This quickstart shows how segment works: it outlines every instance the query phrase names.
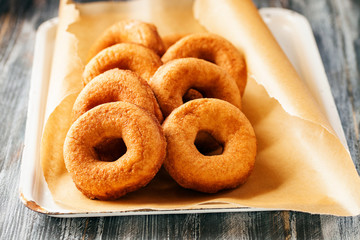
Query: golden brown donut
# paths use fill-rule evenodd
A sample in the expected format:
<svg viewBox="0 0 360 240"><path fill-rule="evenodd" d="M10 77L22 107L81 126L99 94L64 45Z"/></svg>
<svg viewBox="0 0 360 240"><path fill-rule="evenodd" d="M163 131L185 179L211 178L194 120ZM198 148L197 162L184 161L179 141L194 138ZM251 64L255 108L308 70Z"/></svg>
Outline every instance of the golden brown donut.
<svg viewBox="0 0 360 240"><path fill-rule="evenodd" d="M78 96L74 104L72 114L74 121L81 115L98 105L109 102L122 101L132 103L146 110L150 113L154 114L160 123L163 121L162 113L153 92L147 82L136 74L129 70L111 69L97 76L89 83L83 89Z"/></svg>
<svg viewBox="0 0 360 240"><path fill-rule="evenodd" d="M241 99L239 91L233 78L222 68L214 64L201 59L193 58L181 58L169 62L159 68L151 79L149 84L156 96L164 117L168 116L174 109L183 104L183 95L190 89L194 89L200 92L205 97L219 98L229 102L240 108L241 106Z"/></svg>
<svg viewBox="0 0 360 240"><path fill-rule="evenodd" d="M243 95L247 80L247 73L245 60L243 55L227 40L217 35L209 33L197 33L186 36L178 41L169 48L162 57L162 61L165 63L171 60L179 58L192 57L206 60L216 64L224 68L235 80L242 96Z"/></svg>
<svg viewBox="0 0 360 240"><path fill-rule="evenodd" d="M161 127L157 121L145 111L133 104L119 101L119 102L108 103L97 106L79 117L72 125L67 134L64 145L64 159L66 167L70 174L77 188L85 195L91 199L110 200L119 198L125 194L136 190L144 186L153 178L160 168L163 162L166 152L166 142ZM104 142L106 142L110 139L123 139L127 149L126 153L114 161L108 162L100 161L99 155L95 149Z"/></svg>
<svg viewBox="0 0 360 240"><path fill-rule="evenodd" d="M167 152L164 167L175 181L182 187L208 193L214 193L224 189L234 188L245 182L249 176L253 168L256 154L256 140L254 131L249 121L241 111L230 103L216 99L206 99L202 98L188 102L173 111L163 123L163 128L167 143ZM219 143L223 145L223 151L221 155L206 156L202 155L197 149L194 143L196 136L199 131L205 131L215 138Z"/></svg>
<svg viewBox="0 0 360 240"><path fill-rule="evenodd" d="M148 81L162 63L159 56L149 49L145 47L136 44L128 43L121 43L112 46L103 50L94 57L90 61L85 67L83 74L83 81L84 85L88 84L93 78L102 73L108 70L115 68L131 70L135 72L141 76L144 80Z"/></svg>
<svg viewBox="0 0 360 240"><path fill-rule="evenodd" d="M164 52L165 48L161 38L158 33L155 25L148 23L143 22L136 20L123 20L107 28L102 35L96 41L91 48L89 52L89 60L102 50L118 43L136 43L142 45L151 49L159 55L161 56Z"/></svg>

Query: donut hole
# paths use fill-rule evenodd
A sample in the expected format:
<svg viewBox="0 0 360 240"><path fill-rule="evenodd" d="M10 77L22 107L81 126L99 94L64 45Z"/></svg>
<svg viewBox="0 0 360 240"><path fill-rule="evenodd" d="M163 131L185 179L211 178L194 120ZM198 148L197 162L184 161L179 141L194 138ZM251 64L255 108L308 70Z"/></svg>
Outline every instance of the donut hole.
<svg viewBox="0 0 360 240"><path fill-rule="evenodd" d="M202 59L209 62L216 64L215 59L213 52L209 51L200 51L198 57L196 58Z"/></svg>
<svg viewBox="0 0 360 240"><path fill-rule="evenodd" d="M122 138L106 138L98 144L97 145L93 147L95 151L98 155L99 160L101 161L108 162L112 162L117 160L126 153L127 149L126 145L123 140Z"/></svg>
<svg viewBox="0 0 360 240"><path fill-rule="evenodd" d="M194 144L199 152L202 154L206 156L221 155L223 152L224 148L224 144L218 140L208 132L206 131L199 131L195 139Z"/></svg>
<svg viewBox="0 0 360 240"><path fill-rule="evenodd" d="M120 62L115 61L111 63L109 63L101 68L98 73L97 76L106 72L114 69L125 70L132 70L131 66L128 65L130 64L124 61L118 61Z"/></svg>
<svg viewBox="0 0 360 240"><path fill-rule="evenodd" d="M202 98L204 97L204 94L203 94L199 91L195 89L192 88L190 89L186 92L182 98L183 102L184 103L185 103L192 100Z"/></svg>

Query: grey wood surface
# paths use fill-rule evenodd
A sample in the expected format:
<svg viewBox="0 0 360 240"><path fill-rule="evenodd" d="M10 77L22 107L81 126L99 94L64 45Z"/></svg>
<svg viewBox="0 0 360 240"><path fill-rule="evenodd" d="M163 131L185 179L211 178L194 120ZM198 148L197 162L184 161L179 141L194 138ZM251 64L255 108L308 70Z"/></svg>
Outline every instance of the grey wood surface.
<svg viewBox="0 0 360 240"><path fill-rule="evenodd" d="M21 155L23 150L29 87L33 61L34 41L36 29L44 21L57 16L58 0L0 0L0 191L0 239L103 239L122 238L161 239L165 238L206 239L352 239L360 239L360 217L340 217L285 211L240 213L195 214L142 216L63 219L50 217L29 210L20 202L18 188L20 172ZM358 171L360 171L359 140L360 98L360 82L359 78L360 66L360 0L254 0L258 7L280 7L292 9L306 16L313 29L342 123L352 156Z"/></svg>

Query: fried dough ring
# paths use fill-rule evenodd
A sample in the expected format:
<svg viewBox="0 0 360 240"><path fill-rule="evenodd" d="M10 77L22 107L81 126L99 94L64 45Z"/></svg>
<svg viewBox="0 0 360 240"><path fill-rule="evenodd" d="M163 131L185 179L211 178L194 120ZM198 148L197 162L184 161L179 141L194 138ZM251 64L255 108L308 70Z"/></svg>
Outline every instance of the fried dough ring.
<svg viewBox="0 0 360 240"><path fill-rule="evenodd" d="M227 40L217 35L209 33L196 33L184 37L171 46L169 48L162 57L162 61L165 63L171 60L179 58L191 57L203 59L214 63L225 69L235 80L240 91L241 95L243 95L247 80L247 73L245 60L242 54Z"/></svg>
<svg viewBox="0 0 360 240"><path fill-rule="evenodd" d="M243 113L237 108L229 103L218 99L198 99L186 103L173 111L163 123L163 128L167 143L167 154L164 163L164 167L175 181L182 187L208 193L214 193L224 189L234 188L245 182L253 169L256 153L256 140L254 131L250 123ZM196 136L199 131L205 131L209 133L219 142L223 145L224 149L221 155L205 156L200 153L194 144Z"/></svg>
<svg viewBox="0 0 360 240"><path fill-rule="evenodd" d="M74 122L67 134L64 145L64 158L65 164L77 188L85 195L91 199L109 200L116 199L129 192L134 191L144 186L153 178L160 168L163 162L166 151L166 142L161 127L158 122L145 111L133 104L119 101L119 102L102 104L92 109L81 116ZM118 139L122 138L127 147L127 152L115 161L111 162L100 161L97 153L94 147L109 139Z"/></svg>
<svg viewBox="0 0 360 240"><path fill-rule="evenodd" d="M89 60L102 50L118 43L136 43L144 46L151 49L155 52L160 56L164 53L165 49L164 45L161 38L158 33L155 25L148 23L143 22L136 20L123 20L107 28L93 45L90 50L88 60Z"/></svg>
<svg viewBox="0 0 360 240"><path fill-rule="evenodd" d="M219 98L234 104L236 107L241 108L241 99L239 91L233 78L222 68L216 65L201 59L193 58L181 58L169 62L161 66L150 80L149 84L156 96L164 117L168 116L173 110L183 104L183 100L182 98L189 89L194 89L200 92L205 97Z"/></svg>
<svg viewBox="0 0 360 240"><path fill-rule="evenodd" d="M83 74L83 81L84 85L88 84L93 78L102 73L108 70L115 68L132 70L141 76L144 80L148 81L162 63L160 57L151 50L145 47L136 44L128 43L121 43L112 46L103 50L94 57L90 61L85 67Z"/></svg>
<svg viewBox="0 0 360 240"><path fill-rule="evenodd" d="M121 101L132 103L146 110L154 115L160 123L163 121L162 113L153 92L147 82L136 74L129 70L111 69L97 76L85 86L78 96L74 104L72 114L74 121L80 116L89 110L101 104L110 102Z"/></svg>

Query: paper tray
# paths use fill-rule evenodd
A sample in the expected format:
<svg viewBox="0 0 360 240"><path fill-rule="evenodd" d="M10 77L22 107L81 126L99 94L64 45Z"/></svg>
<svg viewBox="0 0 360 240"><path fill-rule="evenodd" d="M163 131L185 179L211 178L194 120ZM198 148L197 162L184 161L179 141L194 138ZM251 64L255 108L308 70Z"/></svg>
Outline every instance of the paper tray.
<svg viewBox="0 0 360 240"><path fill-rule="evenodd" d="M225 204L221 204L207 205L205 209L200 206L194 208L182 210L158 210L146 209L134 211L111 211L101 212L94 210L93 212L83 213L73 212L56 205L46 184L40 164L40 145L42 132L44 125L44 118L51 68L51 64L55 41L57 26L57 18L44 22L37 31L35 46L34 61L31 82L25 139L25 144L22 161L20 184L20 197L23 203L32 210L52 216L63 217L106 216L159 214L226 212L259 211L268 209L251 208L247 207L230 208ZM260 9L261 15L299 74L309 88L312 93L316 92L320 93L318 98L316 99L344 146L347 146L340 120L331 92L321 59L309 24L303 16L290 10L271 8Z"/></svg>

